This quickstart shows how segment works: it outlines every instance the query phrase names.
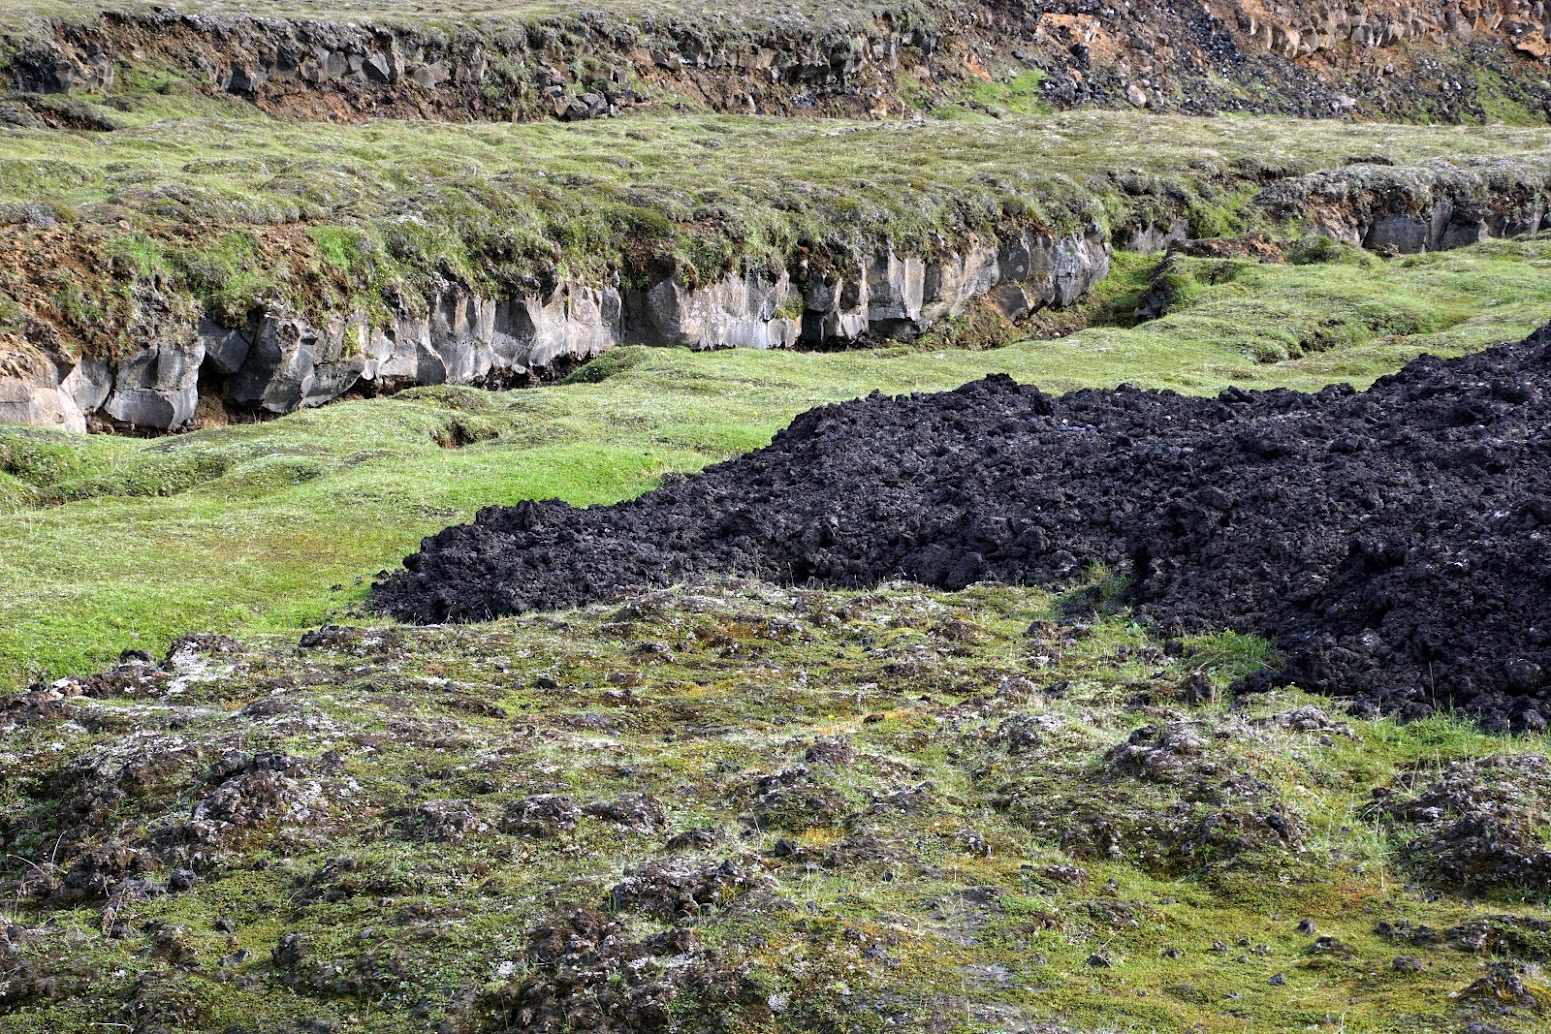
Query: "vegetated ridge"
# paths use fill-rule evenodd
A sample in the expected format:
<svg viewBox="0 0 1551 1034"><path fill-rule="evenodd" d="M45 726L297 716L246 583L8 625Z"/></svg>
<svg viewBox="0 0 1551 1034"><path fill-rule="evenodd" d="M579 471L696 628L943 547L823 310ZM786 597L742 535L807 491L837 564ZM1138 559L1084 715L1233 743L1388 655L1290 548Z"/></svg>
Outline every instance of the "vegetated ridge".
<svg viewBox="0 0 1551 1034"><path fill-rule="evenodd" d="M1551 375L1551 327L1521 342L1449 362L1423 357L1363 393L1337 384L1315 394L1229 389L1213 400L1131 389L1081 391L1056 398L996 376L949 393L824 406L802 415L764 449L614 506L578 510L556 500L485 509L473 523L441 531L375 589L376 607L414 621L472 620L602 600L622 587L672 584L717 572L756 575L795 584L865 587L898 577L953 590L984 580L1059 586L1102 564L1134 580L1126 598L1152 618L1184 632L1225 628L1271 637L1287 654L1283 669L1260 679L1356 697L1361 706L1418 715L1449 706L1467 709L1493 728L1545 728L1551 711L1551 630L1542 623L1551 569L1543 541L1551 522L1551 442L1539 413Z"/></svg>
<svg viewBox="0 0 1551 1034"><path fill-rule="evenodd" d="M0 1022L8 1034L94 1034L105 1023L176 1034L333 1030L339 1034L667 1034L805 1034L817 1030L936 1032L961 1019L968 1029L1070 1034L1208 1029L1274 1034L1311 1027L1395 1034L1541 1030L1551 1001L1540 968L1551 957L1546 736L1504 740L1446 716L1406 724L1346 716L1295 690L1225 698L1222 687L1266 658L1264 642L1226 634L1170 639L1119 616L1072 621L1039 589L984 585L958 593L821 591L740 582L637 594L607 605L466 627L325 627L277 642L182 635L160 659L135 650L106 672L44 683L0 700L0 894Z"/></svg>
<svg viewBox="0 0 1551 1034"><path fill-rule="evenodd" d="M1180 239L1264 230L1286 239L1316 233L1385 253L1429 251L1537 231L1551 213L1551 168L1540 132L1502 127L1477 130L1088 112L965 123L946 121L850 123L658 114L577 126L468 127L399 122L321 127L273 119L240 102L141 95L73 101L121 127L99 135L18 129L0 147L0 264L0 420L66 428L163 432L271 416L340 398L436 382L501 387L557 375L619 343L719 347L834 347L912 337L977 308L1009 320L1082 300L1109 269L1111 248L1152 252Z"/></svg>

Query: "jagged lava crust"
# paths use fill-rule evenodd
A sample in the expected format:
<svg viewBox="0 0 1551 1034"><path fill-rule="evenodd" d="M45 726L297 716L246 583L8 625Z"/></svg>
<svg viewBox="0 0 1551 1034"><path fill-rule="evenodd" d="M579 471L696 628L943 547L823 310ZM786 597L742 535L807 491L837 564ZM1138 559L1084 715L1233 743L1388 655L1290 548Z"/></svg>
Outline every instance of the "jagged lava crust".
<svg viewBox="0 0 1551 1034"><path fill-rule="evenodd" d="M485 509L472 524L445 529L373 589L376 608L414 622L461 621L596 602L627 586L667 585L720 571L792 583L861 587L897 577L952 590L982 579L1060 587L1094 564L1111 565L1134 578L1128 601L1152 619L1193 631L1227 628L1270 637L1284 653L1284 667L1251 680L1357 697L1358 708L1414 716L1453 706L1472 711L1490 728L1545 728L1551 706L1551 434L1543 405L1551 375L1551 325L1525 340L1451 362L1424 356L1363 392L1338 384L1314 394L1230 388L1214 399L1123 387L1051 396L998 375L951 392L823 406L801 415L766 448L616 505L577 509L556 500Z"/></svg>

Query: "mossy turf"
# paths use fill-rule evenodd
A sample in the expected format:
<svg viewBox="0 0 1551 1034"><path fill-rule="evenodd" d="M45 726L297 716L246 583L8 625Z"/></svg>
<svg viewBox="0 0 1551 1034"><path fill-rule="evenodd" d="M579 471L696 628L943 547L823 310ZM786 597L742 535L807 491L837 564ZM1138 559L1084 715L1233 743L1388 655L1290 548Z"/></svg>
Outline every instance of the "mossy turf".
<svg viewBox="0 0 1551 1034"><path fill-rule="evenodd" d="M14 129L0 135L0 206L11 224L0 237L0 335L13 344L27 338L29 314L58 329L67 348L104 352L133 346L133 327L207 312L236 327L259 301L280 301L317 318L358 309L379 321L399 308L423 312L427 287L452 279L494 295L537 290L555 277L652 283L676 268L691 283L737 269L782 268L871 257L886 241L901 253L933 253L1032 224L1069 229L1090 221L1114 230L1123 244L1133 228L1185 219L1195 237L1262 229L1266 214L1250 201L1268 179L1329 167L1351 156L1379 156L1402 167L1427 159L1491 154L1538 167L1551 160L1551 130L1494 126L1441 128L1227 117L1208 119L1100 111L1028 116L1038 90L1033 78L985 86L981 103L1007 111L1006 117L864 123L650 111L575 125L443 124L380 120L358 125L286 123L233 98L208 97L154 76L126 84L121 95L38 99L57 118L98 130Z"/></svg>
<svg viewBox="0 0 1551 1034"><path fill-rule="evenodd" d="M758 1031L1452 1032L1479 1018L1520 1033L1544 1029L1545 889L1503 886L1487 900L1454 895L1405 845L1420 829L1375 806L1375 789L1426 784L1454 761L1544 752L1545 740L1490 737L1443 716L1409 725L1343 718L1290 691L1230 702L1212 695L1266 659L1266 644L1227 635L1164 643L1124 614L1089 615L1037 590L980 586L950 596L894 586L867 593L818 592L736 582L639 596L577 612L468 627L329 629L305 639L197 646L163 667L142 664L5 703L0 764L1 1024L9 1034L76 1034L118 1025L169 1031L491 1032L534 1028L565 1015L564 1029L602 1029L601 1014L635 1029ZM128 880L106 899L83 880L96 865ZM612 922L612 940L564 933L557 953L537 930L595 930ZM1485 962L1528 968L1520 999Z"/></svg>
<svg viewBox="0 0 1551 1034"><path fill-rule="evenodd" d="M638 495L669 471L689 471L759 446L804 408L868 393L944 390L996 371L1054 391L1124 382L1207 394L1228 385L1312 389L1337 379L1362 384L1425 351L1450 355L1521 337L1546 320L1551 287L1551 241L1487 242L1467 249L1386 262L1340 247L1310 265L1260 265L1234 260L1185 260L1175 266L1177 310L1151 324L1096 326L1057 340L1028 341L984 351L953 350L938 338L878 351L819 354L620 349L581 369L568 384L506 393L424 387L389 398L344 402L264 424L217 428L156 440L74 435L15 428L0 433L0 679L13 685L88 670L135 646L158 651L183 632L295 631L340 615L363 600L369 580L413 550L421 537L489 506L552 496L587 505ZM1124 254L1086 315L1101 322L1123 322L1157 270L1158 260Z"/></svg>

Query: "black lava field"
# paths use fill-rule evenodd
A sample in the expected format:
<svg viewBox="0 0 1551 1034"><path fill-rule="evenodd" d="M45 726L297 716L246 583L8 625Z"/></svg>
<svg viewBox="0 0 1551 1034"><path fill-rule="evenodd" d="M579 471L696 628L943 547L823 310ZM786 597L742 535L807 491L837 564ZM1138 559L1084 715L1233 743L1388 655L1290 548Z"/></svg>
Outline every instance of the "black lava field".
<svg viewBox="0 0 1551 1034"><path fill-rule="evenodd" d="M1487 729L1544 729L1551 710L1551 326L1523 341L1450 362L1424 356L1365 392L1334 385L1315 394L1229 389L1215 399L1133 389L1084 390L1056 398L998 375L947 393L826 405L799 416L770 446L618 505L577 509L556 500L483 510L472 524L444 529L373 591L376 608L415 622L465 621L607 600L620 588L674 584L718 572L789 582L862 587L898 577L951 590L982 580L1063 587L1100 562L1134 578L1128 602L1166 629L1256 632L1277 642L1286 667L1251 679L1251 687L1285 683L1356 698L1359 707L1416 716L1452 706L1476 714Z"/></svg>

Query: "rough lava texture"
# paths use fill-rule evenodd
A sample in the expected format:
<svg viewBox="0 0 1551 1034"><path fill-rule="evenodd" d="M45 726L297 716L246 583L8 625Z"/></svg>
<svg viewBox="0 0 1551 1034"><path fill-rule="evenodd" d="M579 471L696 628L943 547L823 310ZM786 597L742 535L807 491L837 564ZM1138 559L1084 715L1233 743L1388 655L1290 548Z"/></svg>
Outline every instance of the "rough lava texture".
<svg viewBox="0 0 1551 1034"><path fill-rule="evenodd" d="M1453 706L1471 710L1490 728L1543 729L1551 712L1551 633L1542 611L1551 587L1551 441L1542 409L1551 373L1551 325L1523 341L1450 362L1424 356L1365 392L1335 384L1314 395L1230 388L1215 399L1133 389L1085 390L1057 398L998 376L946 393L822 406L797 418L769 447L619 505L578 510L555 500L483 510L472 524L445 529L374 590L377 608L416 622L464 621L597 601L626 586L666 585L714 572L737 572L794 583L860 587L899 577L954 590L983 579L1060 586L1095 564L1110 565L1134 578L1128 601L1150 618L1188 631L1228 627L1272 638L1286 655L1283 668L1252 679L1250 688L1281 682L1357 698L1358 708L1417 716Z"/></svg>

